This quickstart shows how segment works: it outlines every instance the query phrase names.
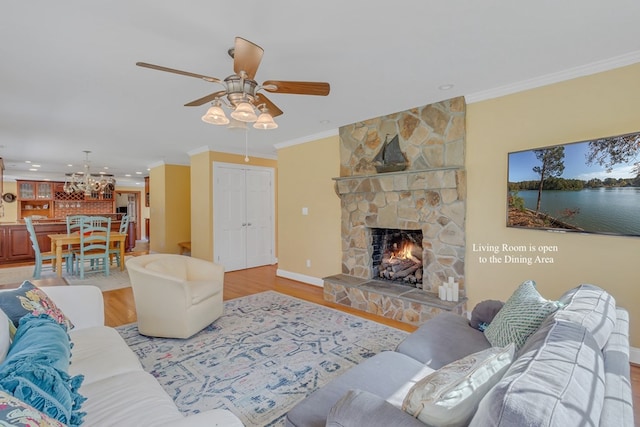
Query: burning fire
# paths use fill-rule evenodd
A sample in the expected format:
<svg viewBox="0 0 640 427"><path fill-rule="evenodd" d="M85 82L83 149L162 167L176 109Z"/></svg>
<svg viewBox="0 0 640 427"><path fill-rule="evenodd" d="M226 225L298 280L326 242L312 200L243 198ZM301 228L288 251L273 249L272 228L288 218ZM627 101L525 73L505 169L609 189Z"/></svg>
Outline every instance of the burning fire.
<svg viewBox="0 0 640 427"><path fill-rule="evenodd" d="M391 260L396 259L410 259L416 262L421 262L417 258L413 256L412 252L416 246L411 243L405 243L402 248L398 249L396 244L394 244L394 249L391 255Z"/></svg>

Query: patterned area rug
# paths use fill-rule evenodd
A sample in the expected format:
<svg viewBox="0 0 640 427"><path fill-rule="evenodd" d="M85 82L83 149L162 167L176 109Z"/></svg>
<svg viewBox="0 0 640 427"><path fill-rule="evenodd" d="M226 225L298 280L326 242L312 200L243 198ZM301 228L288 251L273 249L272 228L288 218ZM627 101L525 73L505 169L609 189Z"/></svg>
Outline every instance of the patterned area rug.
<svg viewBox="0 0 640 427"><path fill-rule="evenodd" d="M282 426L287 412L300 400L341 373L365 359L384 350L392 350L406 336L406 332L336 310L271 291L226 301L224 316L188 340L152 338L139 335L136 324L127 325L117 328L128 344L136 353L147 371L153 374L185 415L216 408L226 408L238 416L246 426Z"/></svg>

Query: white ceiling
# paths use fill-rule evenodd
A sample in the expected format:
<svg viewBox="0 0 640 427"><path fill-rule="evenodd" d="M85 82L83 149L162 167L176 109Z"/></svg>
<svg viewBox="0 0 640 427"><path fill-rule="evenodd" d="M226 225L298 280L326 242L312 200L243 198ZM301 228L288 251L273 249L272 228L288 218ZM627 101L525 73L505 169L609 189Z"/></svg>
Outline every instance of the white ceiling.
<svg viewBox="0 0 640 427"><path fill-rule="evenodd" d="M248 1L70 0L5 1L0 16L0 157L4 157L7 179L63 179L64 173L80 169L86 149L91 151L92 173L107 166L121 185L129 184L147 173L148 166L159 164L189 164L189 154L204 149L244 154L246 135L251 156L276 157L276 147L334 133L343 125L462 95L470 102L640 61L640 3L636 0L541 0L536 2L507 0L424 0L379 2L334 0L311 2L294 0ZM136 67L137 60L221 78L232 74L233 63L227 52L237 35L263 46L265 52L255 80L328 81L332 89L329 97L269 94L269 98L284 111L277 130L261 131L250 128L247 134L201 122L200 118L209 106L183 107L185 103L221 89L219 85L184 76ZM27 160L40 165L40 172L28 172ZM455 85L449 90L438 89L444 85Z"/></svg>

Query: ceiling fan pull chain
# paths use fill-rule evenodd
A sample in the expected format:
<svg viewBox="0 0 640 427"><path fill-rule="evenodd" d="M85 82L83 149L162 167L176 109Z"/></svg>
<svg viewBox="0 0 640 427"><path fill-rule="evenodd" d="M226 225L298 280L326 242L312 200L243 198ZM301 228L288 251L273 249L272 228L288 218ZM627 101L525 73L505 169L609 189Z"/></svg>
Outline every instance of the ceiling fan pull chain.
<svg viewBox="0 0 640 427"><path fill-rule="evenodd" d="M248 151L248 128L249 127L245 128L245 156L244 160L247 164L249 162Z"/></svg>

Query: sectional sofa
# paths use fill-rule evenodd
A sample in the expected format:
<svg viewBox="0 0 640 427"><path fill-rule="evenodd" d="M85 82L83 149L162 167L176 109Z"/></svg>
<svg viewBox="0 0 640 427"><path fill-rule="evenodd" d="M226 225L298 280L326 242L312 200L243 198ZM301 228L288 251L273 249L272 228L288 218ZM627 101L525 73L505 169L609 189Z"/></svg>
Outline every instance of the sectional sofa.
<svg viewBox="0 0 640 427"><path fill-rule="evenodd" d="M467 318L449 313L441 314L428 321L408 337L393 351L382 352L356 366L316 391L298 404L286 416L287 427L353 426L384 427L421 427L425 425L456 426L576 426L630 427L634 426L630 377L628 329L628 315L605 290L593 285L581 285L568 291L556 302L545 301L540 295L532 297L542 304L528 314L512 319L515 292L488 326L499 325L483 332L470 326ZM508 335L506 340L514 342L496 352L492 341L504 331L495 332L501 323L516 331L521 325L530 328L518 346ZM488 353L489 359L503 363L497 364L478 361ZM532 326L528 320L539 318Z"/></svg>

